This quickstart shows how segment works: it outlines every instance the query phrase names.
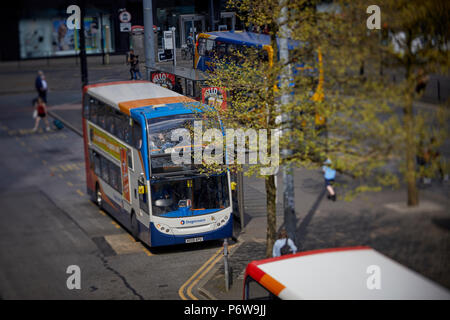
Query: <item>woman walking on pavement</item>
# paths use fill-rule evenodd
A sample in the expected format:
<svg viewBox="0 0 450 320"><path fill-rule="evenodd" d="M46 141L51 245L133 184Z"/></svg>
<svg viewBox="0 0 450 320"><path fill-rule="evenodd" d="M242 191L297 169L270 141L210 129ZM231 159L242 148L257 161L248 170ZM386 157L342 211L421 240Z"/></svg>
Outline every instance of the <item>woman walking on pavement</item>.
<svg viewBox="0 0 450 320"><path fill-rule="evenodd" d="M50 131L50 128L48 120L46 116L47 116L47 108L45 103L41 97L38 97L36 102L34 106L35 108L35 125L32 131L35 132L37 131L41 118L43 118L46 124L46 131Z"/></svg>
<svg viewBox="0 0 450 320"><path fill-rule="evenodd" d="M333 186L336 174L336 170L335 170L330 167L331 163L332 163L330 159L327 159L324 163L322 170L324 173L325 185L328 192L328 194L327 198L333 200L331 201L336 201L336 194L334 189Z"/></svg>

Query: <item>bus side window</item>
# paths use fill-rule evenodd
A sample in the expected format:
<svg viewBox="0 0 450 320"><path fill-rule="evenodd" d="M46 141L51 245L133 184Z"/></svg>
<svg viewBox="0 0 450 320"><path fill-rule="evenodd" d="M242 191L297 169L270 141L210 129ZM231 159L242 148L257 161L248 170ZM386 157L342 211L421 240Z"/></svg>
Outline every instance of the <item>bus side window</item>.
<svg viewBox="0 0 450 320"><path fill-rule="evenodd" d="M205 55L206 47L206 39L204 38L199 38L198 41L198 53L200 56L204 56Z"/></svg>
<svg viewBox="0 0 450 320"><path fill-rule="evenodd" d="M110 177L110 185L117 191L121 193L122 191L122 187L120 177L121 179L120 167L110 162L109 165L110 171L109 169Z"/></svg>
<svg viewBox="0 0 450 320"><path fill-rule="evenodd" d="M133 121L132 134L133 146L138 149L140 149L142 145L142 131L141 127L139 123L135 121Z"/></svg>
<svg viewBox="0 0 450 320"><path fill-rule="evenodd" d="M205 55L208 56L212 56L214 53L215 45L215 41L216 40L206 39L206 46Z"/></svg>
<svg viewBox="0 0 450 320"><path fill-rule="evenodd" d="M249 276L247 276L245 283L245 299L248 300L280 300L280 298L273 294L265 288L259 284L259 283Z"/></svg>
<svg viewBox="0 0 450 320"><path fill-rule="evenodd" d="M97 124L98 120L97 118L98 114L98 104L96 99L92 98L89 99L90 109L90 115L89 119L94 123Z"/></svg>
<svg viewBox="0 0 450 320"><path fill-rule="evenodd" d="M115 110L109 106L107 104L106 107L106 125L105 129L110 133L114 135L115 129L114 119L115 115Z"/></svg>
<svg viewBox="0 0 450 320"><path fill-rule="evenodd" d="M94 167L94 171L96 175L100 177L101 175L101 165L100 156L95 152L93 152Z"/></svg>
<svg viewBox="0 0 450 320"><path fill-rule="evenodd" d="M99 101L98 103L97 116L97 124L104 129L105 129L106 125L105 120L106 122L106 107L103 103Z"/></svg>
<svg viewBox="0 0 450 320"><path fill-rule="evenodd" d="M130 117L126 116L125 115L124 133L124 140L127 144L132 145L132 137L131 132L132 128L129 123L130 123Z"/></svg>
<svg viewBox="0 0 450 320"><path fill-rule="evenodd" d="M117 111L114 112L116 113L115 120L115 131L114 133L119 139L124 140L124 127L127 125L125 116L119 112Z"/></svg>
<svg viewBox="0 0 450 320"><path fill-rule="evenodd" d="M85 119L89 119L90 117L90 103L91 99L87 94L84 98L84 103L83 116Z"/></svg>
<svg viewBox="0 0 450 320"><path fill-rule="evenodd" d="M223 58L226 54L227 48L227 45L225 43L221 42L216 42L216 53L219 59Z"/></svg>
<svg viewBox="0 0 450 320"><path fill-rule="evenodd" d="M101 176L103 180L109 184L110 183L109 166L109 162L105 157L101 157Z"/></svg>

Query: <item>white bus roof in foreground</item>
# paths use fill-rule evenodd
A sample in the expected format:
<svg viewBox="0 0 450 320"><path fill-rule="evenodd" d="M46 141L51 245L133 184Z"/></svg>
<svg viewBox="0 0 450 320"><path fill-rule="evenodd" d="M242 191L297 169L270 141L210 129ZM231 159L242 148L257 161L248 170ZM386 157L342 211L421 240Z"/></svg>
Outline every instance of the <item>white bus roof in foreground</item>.
<svg viewBox="0 0 450 320"><path fill-rule="evenodd" d="M349 299L355 300L378 299L450 299L450 291L374 250L368 247L354 247L350 248L325 249L306 252L253 262L247 266L246 274L249 275L281 299L330 299L334 300Z"/></svg>

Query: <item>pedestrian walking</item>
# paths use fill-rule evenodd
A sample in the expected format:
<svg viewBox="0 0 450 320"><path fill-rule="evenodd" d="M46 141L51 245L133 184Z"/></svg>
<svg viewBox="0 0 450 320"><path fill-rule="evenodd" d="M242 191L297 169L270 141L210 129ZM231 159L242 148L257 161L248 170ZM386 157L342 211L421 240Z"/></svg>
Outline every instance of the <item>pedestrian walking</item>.
<svg viewBox="0 0 450 320"><path fill-rule="evenodd" d="M47 117L47 108L45 103L41 97L38 97L36 101L35 101L33 117L35 118L35 125L32 131L35 132L37 131L41 118L43 118L46 124L46 131L50 131L50 128L49 123Z"/></svg>
<svg viewBox="0 0 450 320"><path fill-rule="evenodd" d="M130 66L130 80L133 80L134 78L134 73L133 62L135 57L134 50L132 49L130 49L129 54L128 52L127 57L126 64Z"/></svg>
<svg viewBox="0 0 450 320"><path fill-rule="evenodd" d="M330 167L332 163L330 159L327 159L324 163L322 170L324 173L325 185L328 193L327 198L333 200L331 201L336 201L336 193L333 187L334 181L335 181L336 171L336 170Z"/></svg>
<svg viewBox="0 0 450 320"><path fill-rule="evenodd" d="M48 86L43 71L39 70L38 73L38 74L35 80L35 87L37 91L39 97L41 97L44 103L47 103L47 96Z"/></svg>
<svg viewBox="0 0 450 320"><path fill-rule="evenodd" d="M131 63L131 67L133 74L133 79L136 80L141 80L142 78L142 76L139 69L139 64L138 55L134 55L134 57ZM139 79L138 77L139 75Z"/></svg>
<svg viewBox="0 0 450 320"><path fill-rule="evenodd" d="M297 253L297 248L294 243L288 236L286 229L284 229L284 228L280 230L278 238L275 242L273 248L273 257L278 257L282 255Z"/></svg>
<svg viewBox="0 0 450 320"><path fill-rule="evenodd" d="M190 32L189 35L186 40L186 44L191 55L192 58L194 55L194 39L193 34L194 33Z"/></svg>

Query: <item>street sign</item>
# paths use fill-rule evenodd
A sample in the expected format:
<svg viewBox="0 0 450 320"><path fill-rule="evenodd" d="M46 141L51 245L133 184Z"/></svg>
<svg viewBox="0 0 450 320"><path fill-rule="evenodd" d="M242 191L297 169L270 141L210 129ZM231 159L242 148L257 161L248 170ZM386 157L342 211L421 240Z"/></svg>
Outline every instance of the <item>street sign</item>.
<svg viewBox="0 0 450 320"><path fill-rule="evenodd" d="M164 49L167 50L173 50L173 35L172 31L164 31Z"/></svg>
<svg viewBox="0 0 450 320"><path fill-rule="evenodd" d="M173 55L172 50L158 50L158 58L160 62L165 61L169 61L173 59Z"/></svg>
<svg viewBox="0 0 450 320"><path fill-rule="evenodd" d="M121 21L120 26L120 32L130 32L131 30L131 23L122 23Z"/></svg>
<svg viewBox="0 0 450 320"><path fill-rule="evenodd" d="M122 11L121 13L120 11L119 18L120 22L124 23L128 23L131 22L131 17L132 17L130 13L127 11Z"/></svg>

